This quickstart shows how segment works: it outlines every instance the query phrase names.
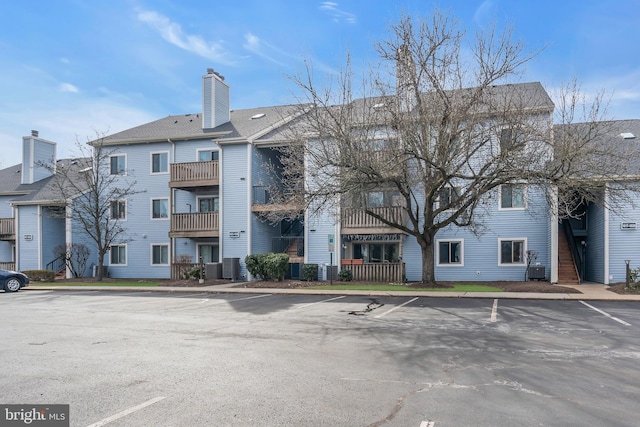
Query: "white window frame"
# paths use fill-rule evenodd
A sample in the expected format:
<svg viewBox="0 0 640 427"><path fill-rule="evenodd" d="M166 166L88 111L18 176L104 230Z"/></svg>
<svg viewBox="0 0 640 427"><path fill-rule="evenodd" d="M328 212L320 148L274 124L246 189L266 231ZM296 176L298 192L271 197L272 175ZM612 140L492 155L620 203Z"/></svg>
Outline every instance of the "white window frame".
<svg viewBox="0 0 640 427"><path fill-rule="evenodd" d="M526 237L516 237L512 238L498 238L498 266L505 267L521 267L526 266L526 255L528 248L528 242ZM518 263L502 263L502 241L519 242L523 242L522 258L522 262Z"/></svg>
<svg viewBox="0 0 640 427"><path fill-rule="evenodd" d="M436 239L436 266L448 268L453 267L464 267L464 239L458 239ZM455 262L443 263L440 262L440 244L445 242L450 243L455 242L460 244L460 262Z"/></svg>
<svg viewBox="0 0 640 427"><path fill-rule="evenodd" d="M436 206L437 208L441 208L443 206L441 203L441 194L442 190L448 190L449 192L449 199L451 202L452 196L452 195L455 191L456 199L457 200L459 200L462 189L461 187L451 186L445 186L441 188L442 189L438 193L437 197ZM454 210L454 208L451 208L447 210Z"/></svg>
<svg viewBox="0 0 640 427"><path fill-rule="evenodd" d="M126 176L127 174L127 168L128 162L127 155L124 153L118 153L120 154L115 154L109 155L109 175L114 176L118 175L122 176ZM120 157L124 158L124 168L122 172L120 173L112 173L111 166L112 161L111 159L116 157Z"/></svg>
<svg viewBox="0 0 640 427"><path fill-rule="evenodd" d="M158 266L162 267L170 265L169 258L169 244L167 243L153 243L151 244L150 245L150 266L154 267L158 267ZM154 263L154 248L157 247L165 247L167 251L167 262L165 263Z"/></svg>
<svg viewBox="0 0 640 427"><path fill-rule="evenodd" d="M156 197L150 199L150 219L154 221L159 220L168 220L171 214L170 215L169 202L169 198L163 197ZM162 200L166 201L167 207L167 216L165 217L154 217L154 205L153 207L154 201L162 201Z"/></svg>
<svg viewBox="0 0 640 427"><path fill-rule="evenodd" d="M126 244L112 244L114 245L110 245L109 254L109 265L112 266L123 267L128 265L128 245ZM125 262L123 263L113 263L112 252L112 248L115 248L113 247L124 248L125 252Z"/></svg>
<svg viewBox="0 0 640 427"><path fill-rule="evenodd" d="M202 243L197 243L196 246L196 262L199 263L200 255L200 250L201 246L212 246L210 247L218 246L218 261L212 261L215 262L221 262L220 253L220 247L219 243L217 244L204 242Z"/></svg>
<svg viewBox="0 0 640 427"><path fill-rule="evenodd" d="M506 211L525 210L527 209L528 199L527 201L528 188L526 184L522 183L516 183L512 184L504 184L499 186L498 191L498 209L501 211ZM522 187L523 206L509 207L502 207L502 187L507 186L513 187L514 186L518 186ZM512 203L513 201L513 190L512 192Z"/></svg>
<svg viewBox="0 0 640 427"><path fill-rule="evenodd" d="M200 153L203 152L214 152L214 151L218 152L218 159L217 161L219 161L220 157L220 149L218 148L213 148L211 149L198 149L196 153L196 161L201 161L200 158ZM215 161L217 160L209 160L211 161Z"/></svg>
<svg viewBox="0 0 640 427"><path fill-rule="evenodd" d="M128 216L127 209L127 200L125 199L120 199L116 200L112 200L108 203L110 203L109 208L109 219L112 221L127 221ZM124 213L124 218L114 218L112 214L113 214L113 210L112 209L113 203L123 203L124 205L123 211Z"/></svg>
<svg viewBox="0 0 640 427"><path fill-rule="evenodd" d="M198 213L202 212L200 210L200 200L203 199L218 199L218 211L209 211L212 212L219 212L220 210L220 199L219 195L211 195L207 196L203 195L201 196L197 196L196 199L196 212Z"/></svg>
<svg viewBox="0 0 640 427"><path fill-rule="evenodd" d="M506 147L507 151L515 152L524 150L525 145L524 136L524 132L518 126L514 127L510 126L505 126L500 128L500 132L498 136L498 143L501 153ZM503 146L503 134L506 130L511 132L509 144L507 147ZM522 141L518 141L519 138Z"/></svg>
<svg viewBox="0 0 640 427"><path fill-rule="evenodd" d="M170 160L169 151L157 151L153 152L150 152L150 174L153 175L159 175L168 174L169 172L169 168ZM164 171L160 171L154 172L153 169L154 163L153 161L154 155L163 155L161 154L165 154L167 159L166 164L166 170Z"/></svg>

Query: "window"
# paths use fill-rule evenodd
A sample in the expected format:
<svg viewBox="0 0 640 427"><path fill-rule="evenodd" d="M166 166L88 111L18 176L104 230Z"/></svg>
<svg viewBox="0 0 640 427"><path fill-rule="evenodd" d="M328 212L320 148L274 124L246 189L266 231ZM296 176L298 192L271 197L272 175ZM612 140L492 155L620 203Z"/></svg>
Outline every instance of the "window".
<svg viewBox="0 0 640 427"><path fill-rule="evenodd" d="M357 243L353 245L353 259L363 259L366 263L395 262L399 262L399 243L369 243L363 244Z"/></svg>
<svg viewBox="0 0 640 427"><path fill-rule="evenodd" d="M201 256L204 263L219 262L219 245L214 245L203 244L198 246L198 262Z"/></svg>
<svg viewBox="0 0 640 427"><path fill-rule="evenodd" d="M439 203L440 207L446 207L455 204L459 197L459 194L457 189L453 187L445 187L440 190L438 198Z"/></svg>
<svg viewBox="0 0 640 427"><path fill-rule="evenodd" d="M500 254L499 265L525 265L526 239L499 239L499 250Z"/></svg>
<svg viewBox="0 0 640 427"><path fill-rule="evenodd" d="M505 209L519 208L521 209L525 207L525 185L501 185L501 201L500 208Z"/></svg>
<svg viewBox="0 0 640 427"><path fill-rule="evenodd" d="M369 192L368 195L368 202L367 206L370 207L383 207L384 205L384 192L379 191L381 192Z"/></svg>
<svg viewBox="0 0 640 427"><path fill-rule="evenodd" d="M169 265L168 258L168 245L163 244L161 245L152 245L152 265Z"/></svg>
<svg viewBox="0 0 640 427"><path fill-rule="evenodd" d="M112 201L110 207L110 211L111 219L118 219L122 220L126 219L126 202L123 200L119 200L115 201Z"/></svg>
<svg viewBox="0 0 640 427"><path fill-rule="evenodd" d="M168 218L168 199L152 199L152 219L164 219Z"/></svg>
<svg viewBox="0 0 640 427"><path fill-rule="evenodd" d="M127 265L127 260L126 245L112 245L110 248L110 265Z"/></svg>
<svg viewBox="0 0 640 427"><path fill-rule="evenodd" d="M219 151L217 150L208 150L206 151L198 151L198 161L209 161L213 160L218 161L219 159Z"/></svg>
<svg viewBox="0 0 640 427"><path fill-rule="evenodd" d="M110 175L124 175L126 171L126 155L114 155L110 157Z"/></svg>
<svg viewBox="0 0 640 427"><path fill-rule="evenodd" d="M168 173L168 152L162 152L158 153L151 153L151 173Z"/></svg>
<svg viewBox="0 0 640 427"><path fill-rule="evenodd" d="M516 130L512 128L505 128L501 130L500 139L500 147L502 151L514 150L521 149L524 145L524 135L522 131Z"/></svg>
<svg viewBox="0 0 640 427"><path fill-rule="evenodd" d="M198 199L198 212L215 212L219 211L219 197L203 197Z"/></svg>
<svg viewBox="0 0 640 427"><path fill-rule="evenodd" d="M438 265L447 266L451 265L462 266L463 264L463 240L452 240L450 241L438 241Z"/></svg>

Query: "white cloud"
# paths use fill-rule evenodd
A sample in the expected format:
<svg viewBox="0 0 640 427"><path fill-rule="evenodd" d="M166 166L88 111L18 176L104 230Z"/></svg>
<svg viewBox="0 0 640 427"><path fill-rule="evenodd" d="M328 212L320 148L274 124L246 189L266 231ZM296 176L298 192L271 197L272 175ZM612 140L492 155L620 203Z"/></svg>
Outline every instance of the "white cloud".
<svg viewBox="0 0 640 427"><path fill-rule="evenodd" d="M355 14L342 10L338 8L338 3L327 1L321 3L320 9L331 16L336 23L344 22L350 24L357 24L357 18Z"/></svg>
<svg viewBox="0 0 640 427"><path fill-rule="evenodd" d="M67 83L61 83L59 86L59 90L63 92L78 93L79 91L79 89L75 86L73 84Z"/></svg>
<svg viewBox="0 0 640 427"><path fill-rule="evenodd" d="M485 0L475 11L473 19L474 23L480 27L484 27L495 20L495 6L492 0Z"/></svg>
<svg viewBox="0 0 640 427"><path fill-rule="evenodd" d="M276 58L275 55L277 55L292 58L293 56L283 51L268 43L263 41L258 37L251 33L247 33L245 36L245 43L242 45L245 49L269 61L282 66L287 65L281 60Z"/></svg>
<svg viewBox="0 0 640 427"><path fill-rule="evenodd" d="M164 40L182 49L207 59L212 60L225 65L232 65L233 61L229 59L229 55L225 50L221 42L207 42L201 36L184 34L180 24L173 22L168 18L154 11L140 11L137 16L138 20L150 26L160 34Z"/></svg>

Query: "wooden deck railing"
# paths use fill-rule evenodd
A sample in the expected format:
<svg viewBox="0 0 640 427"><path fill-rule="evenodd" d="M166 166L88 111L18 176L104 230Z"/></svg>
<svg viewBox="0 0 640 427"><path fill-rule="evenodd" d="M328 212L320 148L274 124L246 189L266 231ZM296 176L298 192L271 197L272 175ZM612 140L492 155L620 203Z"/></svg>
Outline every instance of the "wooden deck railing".
<svg viewBox="0 0 640 427"><path fill-rule="evenodd" d="M350 208L342 208L342 219L341 223L343 228L371 228L390 227L381 221L365 213L364 209ZM401 206L394 206L392 207L381 207L371 208L371 210L383 217L391 220L397 223L402 223L406 222L406 216Z"/></svg>
<svg viewBox="0 0 640 427"><path fill-rule="evenodd" d="M405 273L405 267L404 263L365 263L361 264L349 263L342 263L341 269L352 271L353 281L380 282L385 282L400 283L404 281Z"/></svg>
<svg viewBox="0 0 640 427"><path fill-rule="evenodd" d="M202 232L219 231L219 212L199 212L197 213L176 213L171 215L171 219L170 232Z"/></svg>
<svg viewBox="0 0 640 427"><path fill-rule="evenodd" d="M0 262L0 269L7 270L15 270L15 262Z"/></svg>
<svg viewBox="0 0 640 427"><path fill-rule="evenodd" d="M14 239L15 237L14 227L15 219L13 218L0 218L0 238L9 238Z"/></svg>
<svg viewBox="0 0 640 427"><path fill-rule="evenodd" d="M203 161L201 162L194 162L174 163L170 165L170 186L175 187L188 184L197 185L216 185L219 181L219 161Z"/></svg>

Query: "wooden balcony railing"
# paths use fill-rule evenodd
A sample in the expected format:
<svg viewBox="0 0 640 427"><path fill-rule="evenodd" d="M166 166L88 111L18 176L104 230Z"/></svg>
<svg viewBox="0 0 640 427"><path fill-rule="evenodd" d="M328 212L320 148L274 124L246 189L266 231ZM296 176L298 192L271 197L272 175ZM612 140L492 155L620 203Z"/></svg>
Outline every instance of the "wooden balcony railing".
<svg viewBox="0 0 640 427"><path fill-rule="evenodd" d="M171 215L171 222L169 236L173 238L178 237L184 237L188 238L199 237L219 237L219 212L200 212L198 213L177 213Z"/></svg>
<svg viewBox="0 0 640 427"><path fill-rule="evenodd" d="M353 276L353 281L364 282L385 282L400 283L404 281L405 273L405 264L401 262L397 263L384 262L382 263L353 263L354 260L348 260L352 262L342 263L341 267L342 269L351 271Z"/></svg>
<svg viewBox="0 0 640 427"><path fill-rule="evenodd" d="M219 161L203 161L198 162L174 163L170 165L170 179L169 186L173 188L199 187L219 185Z"/></svg>
<svg viewBox="0 0 640 427"><path fill-rule="evenodd" d="M0 262L0 269L7 270L11 270L11 271L15 270L15 262Z"/></svg>
<svg viewBox="0 0 640 427"><path fill-rule="evenodd" d="M15 233L14 228L15 218L0 218L0 240L15 240Z"/></svg>
<svg viewBox="0 0 640 427"><path fill-rule="evenodd" d="M387 232L398 229L388 226L378 219L366 214L363 209L353 208L342 208L342 218L341 222L343 234L362 232L361 233ZM406 223L406 214L401 206L395 206L391 207L379 207L370 209L383 217L390 219L394 222L402 224Z"/></svg>

